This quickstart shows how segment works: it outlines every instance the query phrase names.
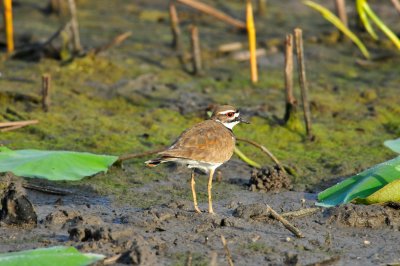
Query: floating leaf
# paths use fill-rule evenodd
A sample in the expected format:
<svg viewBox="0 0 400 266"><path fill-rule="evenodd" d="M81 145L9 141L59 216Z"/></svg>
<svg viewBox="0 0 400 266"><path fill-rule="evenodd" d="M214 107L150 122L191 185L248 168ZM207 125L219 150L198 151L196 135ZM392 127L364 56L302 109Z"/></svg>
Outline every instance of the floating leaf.
<svg viewBox="0 0 400 266"><path fill-rule="evenodd" d="M90 176L99 172L103 172L107 171L108 167L114 163L119 157L114 156L102 155L67 151L52 151L30 150L12 150L5 147L0 147L0 172L11 172L18 176L43 178L51 180L79 180L86 176Z"/></svg>
<svg viewBox="0 0 400 266"><path fill-rule="evenodd" d="M33 265L38 266L63 266L88 265L93 263L104 258L106 256L99 254L85 253L81 253L73 247L55 246L57 247L43 248L14 252L0 254L0 265L5 266L29 266Z"/></svg>
<svg viewBox="0 0 400 266"><path fill-rule="evenodd" d="M350 202L356 199L364 199L385 186L395 180L400 179L400 156L393 159L377 165L354 176L350 177L318 194L318 203L315 205L326 207L330 207Z"/></svg>
<svg viewBox="0 0 400 266"><path fill-rule="evenodd" d="M356 44L364 56L368 59L370 58L370 54L365 46L357 36L347 27L343 24L341 20L330 11L321 5L318 4L312 1L304 1L304 4L320 12L324 18L330 22L341 31Z"/></svg>
<svg viewBox="0 0 400 266"><path fill-rule="evenodd" d="M400 154L400 138L399 138L395 140L386 140L384 143L385 146L389 148L395 152Z"/></svg>
<svg viewBox="0 0 400 266"><path fill-rule="evenodd" d="M395 180L369 196L364 200L360 200L360 203L370 204L388 202L400 202L400 180Z"/></svg>

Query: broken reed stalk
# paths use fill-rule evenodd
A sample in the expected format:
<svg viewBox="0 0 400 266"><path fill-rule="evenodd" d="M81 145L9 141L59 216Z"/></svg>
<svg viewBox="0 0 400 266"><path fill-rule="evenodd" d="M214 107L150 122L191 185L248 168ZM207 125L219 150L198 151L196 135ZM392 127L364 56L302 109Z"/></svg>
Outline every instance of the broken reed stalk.
<svg viewBox="0 0 400 266"><path fill-rule="evenodd" d="M172 45L175 49L177 51L181 51L182 47L181 31L179 25L179 20L177 12L174 1L172 0L169 3L169 12L171 29L173 37Z"/></svg>
<svg viewBox="0 0 400 266"><path fill-rule="evenodd" d="M116 255L115 255L108 258L106 258L103 260L103 264L105 265L114 264L120 259L123 254L121 253Z"/></svg>
<svg viewBox="0 0 400 266"><path fill-rule="evenodd" d="M250 64L251 80L253 84L257 83L258 81L257 63L256 48L256 33L254 23L253 11L252 4L251 0L247 0L246 3L246 22L248 37L249 46L250 58Z"/></svg>
<svg viewBox="0 0 400 266"><path fill-rule="evenodd" d="M222 21L232 25L240 29L244 29L246 28L246 24L241 21L231 17L228 15L208 5L198 1L194 0L178 0L176 1L180 3L188 6L207 14L212 16Z"/></svg>
<svg viewBox="0 0 400 266"><path fill-rule="evenodd" d="M49 74L43 74L42 77L42 92L41 90L42 98L42 108L44 112L48 112L49 110L50 102L51 84L51 75Z"/></svg>
<svg viewBox="0 0 400 266"><path fill-rule="evenodd" d="M308 87L306 77L305 68L304 55L303 42L302 33L302 29L297 28L294 30L294 34L296 46L297 60L299 76L299 81L301 90L303 109L307 135L308 139L313 140L311 118L309 102L308 93Z"/></svg>
<svg viewBox="0 0 400 266"><path fill-rule="evenodd" d="M257 10L257 14L260 16L264 16L266 14L267 6L267 0L258 0L257 3L258 1Z"/></svg>
<svg viewBox="0 0 400 266"><path fill-rule="evenodd" d="M286 171L277 158L265 147L264 146L257 143L253 141L247 139L241 138L236 138L236 140L245 142L250 144L258 148L269 156L274 162L282 171L286 173Z"/></svg>
<svg viewBox="0 0 400 266"><path fill-rule="evenodd" d="M289 230L291 232L297 237L299 238L303 238L304 236L298 228L297 228L284 218L280 215L268 205L267 206L267 210L271 215L274 218L283 224L285 228Z"/></svg>
<svg viewBox="0 0 400 266"><path fill-rule="evenodd" d="M108 43L107 44L102 46L95 49L94 48L94 52L96 55L109 49L122 43L123 42L133 34L131 33L133 32L130 31L120 34L113 39Z"/></svg>
<svg viewBox="0 0 400 266"><path fill-rule="evenodd" d="M36 120L29 120L25 121L8 122L4 122L0 123L0 128L2 128L0 131L0 132L4 132L9 131L20 128L26 126L34 124L36 124L40 121Z"/></svg>
<svg viewBox="0 0 400 266"><path fill-rule="evenodd" d="M3 0L3 9L4 15L3 13L5 31L6 39L7 51L10 55L14 50L14 46L13 27L12 6L12 0Z"/></svg>
<svg viewBox="0 0 400 266"><path fill-rule="evenodd" d="M291 217L297 218L306 216L311 215L321 210L322 209L317 207L313 207L311 208L306 208L295 211L285 212L287 213L282 213L281 216L286 218Z"/></svg>
<svg viewBox="0 0 400 266"><path fill-rule="evenodd" d="M226 256L229 266L234 266L230 251L227 245L227 242L224 236L222 234L221 236L221 241L223 245L226 255Z"/></svg>
<svg viewBox="0 0 400 266"><path fill-rule="evenodd" d="M193 74L196 75L200 75L202 71L201 51L199 37L198 28L194 25L190 27L191 39L192 60L193 70Z"/></svg>
<svg viewBox="0 0 400 266"><path fill-rule="evenodd" d="M74 52L78 52L82 51L81 41L80 40L79 27L77 15L75 0L68 0L69 9L71 17L71 26L73 41Z"/></svg>
<svg viewBox="0 0 400 266"><path fill-rule="evenodd" d="M398 0L391 0L395 8L400 15L400 1Z"/></svg>
<svg viewBox="0 0 400 266"><path fill-rule="evenodd" d="M293 35L287 33L285 43L285 66L284 73L285 79L286 101L286 106L284 119L285 123L289 123L287 122L296 115L297 107L297 101L294 96L293 89Z"/></svg>
<svg viewBox="0 0 400 266"><path fill-rule="evenodd" d="M348 26L348 19L346 9L346 0L335 0L335 3L338 16L342 22L347 28Z"/></svg>
<svg viewBox="0 0 400 266"><path fill-rule="evenodd" d="M186 266L192 266L192 254L190 250L188 253L188 256L186 262Z"/></svg>

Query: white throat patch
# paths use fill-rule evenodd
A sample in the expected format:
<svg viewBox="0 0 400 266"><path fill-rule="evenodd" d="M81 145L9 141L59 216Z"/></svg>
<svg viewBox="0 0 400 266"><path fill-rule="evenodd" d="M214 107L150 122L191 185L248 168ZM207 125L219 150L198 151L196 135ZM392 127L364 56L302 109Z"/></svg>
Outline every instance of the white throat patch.
<svg viewBox="0 0 400 266"><path fill-rule="evenodd" d="M238 124L239 123L241 122L239 121L236 121L232 122L223 122L222 124L226 127L232 130L234 126Z"/></svg>

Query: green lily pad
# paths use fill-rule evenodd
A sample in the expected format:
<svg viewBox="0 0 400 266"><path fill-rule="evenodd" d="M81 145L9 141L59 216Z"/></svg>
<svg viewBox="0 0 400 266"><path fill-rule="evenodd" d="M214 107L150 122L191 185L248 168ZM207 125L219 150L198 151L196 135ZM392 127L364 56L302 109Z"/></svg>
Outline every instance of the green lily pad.
<svg viewBox="0 0 400 266"><path fill-rule="evenodd" d="M397 153L400 154L400 138L393 140L386 140L384 143L384 145L392 150Z"/></svg>
<svg viewBox="0 0 400 266"><path fill-rule="evenodd" d="M86 176L90 176L100 172L106 172L109 166L113 164L118 158L117 156L99 155L88 153L65 151L52 151L30 150L12 150L5 147L0 147L0 172L11 172L17 176L43 178L50 180L79 180Z"/></svg>
<svg viewBox="0 0 400 266"><path fill-rule="evenodd" d="M388 184L395 180L400 179L400 156L393 159L377 165L354 176L350 177L318 194L318 201L315 205L326 207L330 207L350 202L356 199L359 200L365 199ZM392 194L393 199L398 197L400 191L399 189L396 193Z"/></svg>
<svg viewBox="0 0 400 266"><path fill-rule="evenodd" d="M5 266L29 266L33 265L38 266L55 266L53 265L62 266L82 266L91 264L99 260L104 259L105 256L100 254L85 253L81 253L73 247L56 246L56 247L33 249L35 250L26 250L17 252L13 252L0 254L0 265Z"/></svg>

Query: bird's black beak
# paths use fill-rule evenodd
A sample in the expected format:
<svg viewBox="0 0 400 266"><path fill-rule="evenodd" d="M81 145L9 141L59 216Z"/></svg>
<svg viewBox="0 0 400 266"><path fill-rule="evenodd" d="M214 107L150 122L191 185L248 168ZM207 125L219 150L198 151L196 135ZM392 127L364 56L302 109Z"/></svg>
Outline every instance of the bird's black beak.
<svg viewBox="0 0 400 266"><path fill-rule="evenodd" d="M250 122L247 122L249 121L242 119L244 118L238 117L234 120L241 122L241 123L250 124Z"/></svg>

